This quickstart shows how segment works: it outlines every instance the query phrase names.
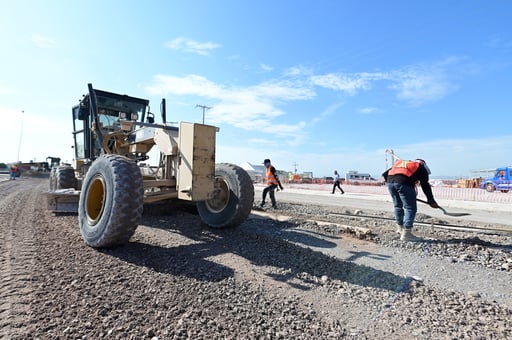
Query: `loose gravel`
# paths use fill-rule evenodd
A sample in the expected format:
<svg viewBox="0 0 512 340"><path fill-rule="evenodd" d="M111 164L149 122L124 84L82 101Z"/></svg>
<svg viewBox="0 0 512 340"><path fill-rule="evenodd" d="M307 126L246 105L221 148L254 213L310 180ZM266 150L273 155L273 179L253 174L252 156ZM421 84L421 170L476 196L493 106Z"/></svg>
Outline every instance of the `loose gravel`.
<svg viewBox="0 0 512 340"><path fill-rule="evenodd" d="M284 222L253 217L236 229L216 230L205 227L194 210L186 206L149 206L145 208L142 224L127 245L113 249L97 250L86 246L80 236L76 214L55 215L45 210L44 192L48 182L38 179L23 178L18 181L0 183L0 337L7 339L338 339L397 339L512 338L512 306L483 298L478 292L464 292L441 288L419 278L398 274L386 269L345 260L318 250L320 248L334 250L339 239L359 245L360 240L343 233L338 223L367 227L372 231L365 241L378 249L424 257L424 262L441 260L474 268L478 275L497 273L510 276L510 237L501 235L478 235L425 228L420 233L433 241L414 243L397 241L393 223L351 218L329 217L326 209L316 206L280 203L280 210L293 218ZM310 220L332 218L333 225L320 225ZM456 280L458 272L444 273Z"/></svg>

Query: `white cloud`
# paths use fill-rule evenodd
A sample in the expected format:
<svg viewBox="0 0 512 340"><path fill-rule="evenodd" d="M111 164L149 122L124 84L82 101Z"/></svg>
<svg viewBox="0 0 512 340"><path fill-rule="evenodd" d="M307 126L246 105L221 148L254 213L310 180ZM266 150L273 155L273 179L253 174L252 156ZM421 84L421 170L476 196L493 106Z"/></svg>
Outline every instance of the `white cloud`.
<svg viewBox="0 0 512 340"><path fill-rule="evenodd" d="M45 49L50 48L52 48L56 46L56 42L52 39L46 36L38 34L32 34L32 41L37 47Z"/></svg>
<svg viewBox="0 0 512 340"><path fill-rule="evenodd" d="M342 106L343 106L343 103L339 102L340 103L336 103L329 106L323 111L318 115L311 119L311 124L316 124L321 121L325 119L333 114Z"/></svg>
<svg viewBox="0 0 512 340"><path fill-rule="evenodd" d="M370 114L379 112L379 109L375 107L366 107L359 109L359 113L366 114Z"/></svg>
<svg viewBox="0 0 512 340"><path fill-rule="evenodd" d="M312 75L310 79L314 85L340 92L353 96L362 91L366 91L371 90L373 85L377 82L381 82L388 83L388 88L396 92L396 98L412 105L417 106L442 99L449 94L457 90L458 86L454 82L455 75L459 73L459 69L464 68L461 64L461 59L454 57L450 57L432 64L422 64L410 66L385 72L336 73L330 73L322 75Z"/></svg>
<svg viewBox="0 0 512 340"><path fill-rule="evenodd" d="M300 65L298 66L291 67L286 70L285 69L284 76L287 77L293 77L308 76L313 75L313 71L309 68Z"/></svg>
<svg viewBox="0 0 512 340"><path fill-rule="evenodd" d="M350 95L354 95L360 90L367 90L371 88L371 81L377 78L368 73L360 73L358 74L329 74L316 76L312 76L311 80L315 85L326 88L338 91L344 92Z"/></svg>
<svg viewBox="0 0 512 340"><path fill-rule="evenodd" d="M171 41L165 43L165 47L175 50L181 50L186 52L198 54L199 55L208 56L212 50L219 48L222 45L212 42L200 42L183 37L179 37Z"/></svg>
<svg viewBox="0 0 512 340"><path fill-rule="evenodd" d="M301 83L296 83L284 80L276 81L270 81L253 86L236 88L217 84L200 75L190 75L183 77L157 75L153 85L147 87L148 92L155 95L168 95L166 94L200 96L214 100L215 102L207 113L209 121L215 124L227 124L247 130L268 132L280 137L292 137L296 140L301 138L306 124L302 122L286 124L275 124L274 119L286 113L277 106L281 103L289 101L307 100L314 97L315 93L312 89Z"/></svg>
<svg viewBox="0 0 512 340"><path fill-rule="evenodd" d="M397 91L397 98L408 102L416 106L429 102L440 100L457 89L457 87L448 77L447 65L443 63L439 63L434 65L410 67L404 70L394 71L392 79L393 84L389 87Z"/></svg>
<svg viewBox="0 0 512 340"><path fill-rule="evenodd" d="M268 72L272 71L273 69L274 68L266 64L261 63L263 64L260 64L260 67L263 71Z"/></svg>

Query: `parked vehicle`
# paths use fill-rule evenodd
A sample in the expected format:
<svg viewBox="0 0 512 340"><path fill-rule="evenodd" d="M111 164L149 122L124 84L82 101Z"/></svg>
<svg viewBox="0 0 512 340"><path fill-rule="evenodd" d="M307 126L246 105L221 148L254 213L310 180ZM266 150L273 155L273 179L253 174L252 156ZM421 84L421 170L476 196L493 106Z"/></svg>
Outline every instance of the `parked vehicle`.
<svg viewBox="0 0 512 340"><path fill-rule="evenodd" d="M493 177L486 178L481 182L480 188L484 189L489 192L494 192L492 191L499 190L505 193L512 189L512 167L501 167L496 169Z"/></svg>

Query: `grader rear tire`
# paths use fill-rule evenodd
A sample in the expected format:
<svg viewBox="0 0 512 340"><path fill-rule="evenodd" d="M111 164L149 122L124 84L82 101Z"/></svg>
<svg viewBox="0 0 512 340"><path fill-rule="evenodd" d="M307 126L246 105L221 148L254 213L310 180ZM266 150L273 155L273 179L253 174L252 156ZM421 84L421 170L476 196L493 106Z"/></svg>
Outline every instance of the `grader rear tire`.
<svg viewBox="0 0 512 340"><path fill-rule="evenodd" d="M214 197L209 200L196 203L200 217L205 223L214 228L220 228L235 227L245 221L252 208L254 200L254 189L251 178L244 169L232 164L222 163L216 165L215 174L215 188Z"/></svg>
<svg viewBox="0 0 512 340"><path fill-rule="evenodd" d="M83 182L79 203L79 221L81 234L87 245L97 248L112 247L126 243L134 233L140 221L143 208L143 193L144 195L142 176L138 166L135 162L123 156L110 154L101 156L94 161L87 173Z"/></svg>
<svg viewBox="0 0 512 340"><path fill-rule="evenodd" d="M76 189L76 179L74 171L75 170L71 167L57 167L56 170L55 174L56 178L55 181L55 185L57 190L62 189L67 189L71 188Z"/></svg>

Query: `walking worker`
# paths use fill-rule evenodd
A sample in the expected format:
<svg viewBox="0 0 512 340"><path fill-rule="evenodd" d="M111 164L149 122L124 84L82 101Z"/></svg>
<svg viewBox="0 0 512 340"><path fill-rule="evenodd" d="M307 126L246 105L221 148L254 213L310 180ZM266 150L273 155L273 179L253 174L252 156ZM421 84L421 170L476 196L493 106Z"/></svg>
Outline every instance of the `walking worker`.
<svg viewBox="0 0 512 340"><path fill-rule="evenodd" d="M19 169L18 168L16 165L13 165L10 170L10 180L15 180L18 174Z"/></svg>
<svg viewBox="0 0 512 340"><path fill-rule="evenodd" d="M338 170L334 170L334 183L332 191L331 195L332 194L334 194L337 187L341 192L341 194L344 194L344 192L341 186L340 185L340 177L337 171Z"/></svg>
<svg viewBox="0 0 512 340"><path fill-rule="evenodd" d="M429 182L429 178L430 170L423 159L417 159L413 161L398 160L394 162L393 166L382 174L387 184L388 189L393 201L395 219L398 225L397 232L401 232L400 240L411 241L421 240L413 234L412 230L417 210L417 206L416 195L417 197L416 184L419 182L429 205L433 208L439 208L434 198Z"/></svg>
<svg viewBox="0 0 512 340"><path fill-rule="evenodd" d="M276 169L271 165L270 159L265 159L263 163L266 168L266 181L267 187L263 190L262 199L260 206L262 208L265 204L265 200L268 192L270 197L273 209L277 209L275 197L275 192L274 194L275 189L279 187L280 190L283 190L283 188L276 173Z"/></svg>

